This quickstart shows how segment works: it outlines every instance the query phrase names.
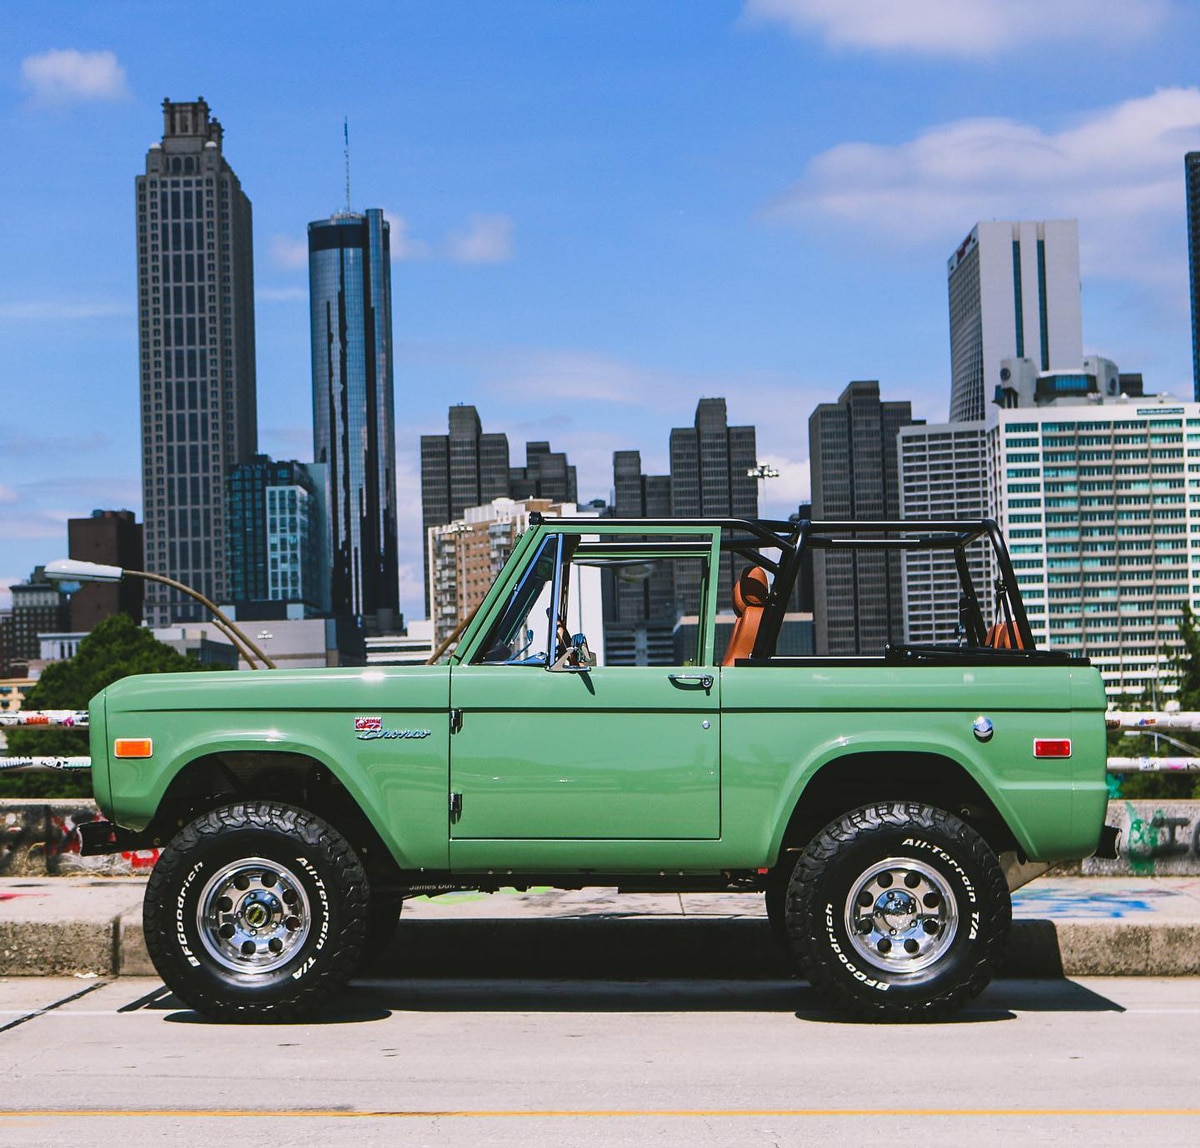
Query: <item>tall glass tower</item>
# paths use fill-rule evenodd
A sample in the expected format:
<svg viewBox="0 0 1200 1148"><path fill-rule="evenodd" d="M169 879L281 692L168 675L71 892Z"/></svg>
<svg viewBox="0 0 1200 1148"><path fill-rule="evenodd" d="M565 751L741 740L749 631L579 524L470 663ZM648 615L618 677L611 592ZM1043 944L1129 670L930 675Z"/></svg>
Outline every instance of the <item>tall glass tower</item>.
<svg viewBox="0 0 1200 1148"><path fill-rule="evenodd" d="M231 467L254 456L257 444L251 204L222 153L223 130L202 98L188 104L163 100L164 137L148 149L144 174L136 177L138 291L145 569L180 580L216 602L228 598L224 480ZM204 608L168 588L151 582L146 588L144 613L151 626L200 619Z"/></svg>
<svg viewBox="0 0 1200 1148"><path fill-rule="evenodd" d="M378 208L361 214L348 212L308 224L314 443L314 461L326 467L327 543L332 611L359 619L368 634L393 630L398 610L398 579L389 225Z"/></svg>
<svg viewBox="0 0 1200 1148"><path fill-rule="evenodd" d="M1189 279L1191 307L1194 396L1196 401L1200 403L1200 152L1188 152L1185 156L1185 182L1188 237Z"/></svg>

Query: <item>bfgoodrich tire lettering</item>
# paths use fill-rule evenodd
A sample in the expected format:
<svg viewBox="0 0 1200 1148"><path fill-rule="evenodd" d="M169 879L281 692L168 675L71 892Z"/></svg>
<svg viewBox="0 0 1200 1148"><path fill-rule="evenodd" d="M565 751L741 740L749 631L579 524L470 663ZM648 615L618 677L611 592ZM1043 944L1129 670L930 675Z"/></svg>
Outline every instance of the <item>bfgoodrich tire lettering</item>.
<svg viewBox="0 0 1200 1148"><path fill-rule="evenodd" d="M270 802L246 802L218 808L188 824L162 853L148 883L143 914L146 947L159 975L181 1002L215 1019L239 1021L286 1020L302 1014L343 986L357 967L364 944L368 898L367 879L353 849L338 832L317 816L292 806Z"/></svg>
<svg viewBox="0 0 1200 1148"><path fill-rule="evenodd" d="M786 920L793 947L814 987L855 1015L877 1020L898 1021L935 1019L960 1007L987 986L1002 952L1011 923L1011 904L1006 883L994 852L970 826L946 811L918 803L892 802L857 808L829 825L801 852L788 887Z"/></svg>

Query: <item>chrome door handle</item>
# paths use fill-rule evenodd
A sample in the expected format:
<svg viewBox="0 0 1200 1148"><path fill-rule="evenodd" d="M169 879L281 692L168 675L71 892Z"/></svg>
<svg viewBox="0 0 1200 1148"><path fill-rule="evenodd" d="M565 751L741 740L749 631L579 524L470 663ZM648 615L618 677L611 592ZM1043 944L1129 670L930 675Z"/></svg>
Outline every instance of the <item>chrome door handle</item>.
<svg viewBox="0 0 1200 1148"><path fill-rule="evenodd" d="M681 686L699 686L705 690L710 690L714 683L714 677L709 674L672 674L668 675L670 681Z"/></svg>

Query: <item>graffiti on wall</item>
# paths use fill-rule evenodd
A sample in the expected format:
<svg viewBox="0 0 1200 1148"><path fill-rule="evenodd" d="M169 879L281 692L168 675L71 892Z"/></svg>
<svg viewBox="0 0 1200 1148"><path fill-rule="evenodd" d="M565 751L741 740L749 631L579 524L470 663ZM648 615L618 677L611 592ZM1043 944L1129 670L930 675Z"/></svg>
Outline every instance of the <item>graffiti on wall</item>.
<svg viewBox="0 0 1200 1148"><path fill-rule="evenodd" d="M1200 875L1200 801L1117 800L1110 801L1107 822L1120 828L1119 857L1114 862L1089 858L1083 865L1084 873L1125 874L1139 876Z"/></svg>
<svg viewBox="0 0 1200 1148"><path fill-rule="evenodd" d="M148 871L156 861L160 851L156 849L134 851L93 857L81 857L80 825L102 819L96 809L85 804L77 807L61 802L50 804L29 802L9 804L0 814L0 876L57 875L68 873L136 873Z"/></svg>

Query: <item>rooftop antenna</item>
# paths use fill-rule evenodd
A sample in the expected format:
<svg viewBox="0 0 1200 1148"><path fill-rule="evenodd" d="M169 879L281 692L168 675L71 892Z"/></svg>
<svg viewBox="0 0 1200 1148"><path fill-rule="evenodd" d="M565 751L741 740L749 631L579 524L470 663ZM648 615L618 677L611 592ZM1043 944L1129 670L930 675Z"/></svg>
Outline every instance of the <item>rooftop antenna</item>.
<svg viewBox="0 0 1200 1148"><path fill-rule="evenodd" d="M346 214L351 214L350 158L348 128L348 117L344 117L344 152L345 176Z"/></svg>

